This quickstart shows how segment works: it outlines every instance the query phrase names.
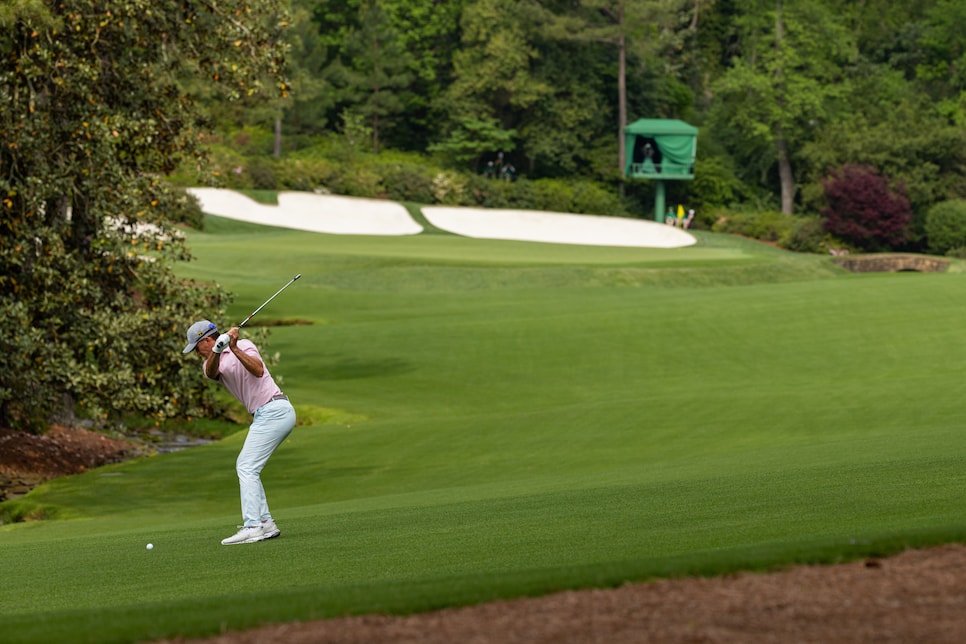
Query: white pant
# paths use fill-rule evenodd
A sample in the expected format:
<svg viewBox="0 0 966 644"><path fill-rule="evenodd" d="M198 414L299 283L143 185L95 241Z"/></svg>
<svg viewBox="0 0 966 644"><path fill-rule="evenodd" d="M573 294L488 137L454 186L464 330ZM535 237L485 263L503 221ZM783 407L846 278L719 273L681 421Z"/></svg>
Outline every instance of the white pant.
<svg viewBox="0 0 966 644"><path fill-rule="evenodd" d="M288 400L274 400L257 409L243 447L236 460L236 469L239 480L242 514L245 527L259 526L262 521L271 519L264 489L260 477L260 473L274 451L293 430L296 420L294 409Z"/></svg>

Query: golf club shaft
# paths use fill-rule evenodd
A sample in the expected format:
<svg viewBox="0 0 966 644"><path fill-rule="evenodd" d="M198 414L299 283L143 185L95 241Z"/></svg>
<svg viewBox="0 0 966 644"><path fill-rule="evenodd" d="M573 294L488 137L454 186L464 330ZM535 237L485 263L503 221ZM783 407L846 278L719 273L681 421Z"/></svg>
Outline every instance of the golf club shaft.
<svg viewBox="0 0 966 644"><path fill-rule="evenodd" d="M301 274L296 274L294 277L247 317L244 321L239 324L239 328L243 327L252 318L276 297L289 286L301 277Z"/></svg>

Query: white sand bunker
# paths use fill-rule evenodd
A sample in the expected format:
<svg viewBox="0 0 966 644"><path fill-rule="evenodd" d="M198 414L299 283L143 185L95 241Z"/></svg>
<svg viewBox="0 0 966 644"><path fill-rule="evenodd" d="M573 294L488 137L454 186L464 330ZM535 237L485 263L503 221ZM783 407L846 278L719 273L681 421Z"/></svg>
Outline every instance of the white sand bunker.
<svg viewBox="0 0 966 644"><path fill-rule="evenodd" d="M697 239L682 229L651 221L614 217L540 212L536 211L457 208L441 207L425 207L421 210L429 222L441 229L468 237L603 246L620 246L666 248L674 248L694 245Z"/></svg>
<svg viewBox="0 0 966 644"><path fill-rule="evenodd" d="M520 210L506 210L428 206L421 208L427 220L440 229L467 237L581 245L668 248L691 246L697 240L684 230L647 220ZM328 234L385 235L415 235L423 230L402 205L391 201L300 192L279 192L277 206L261 204L237 191L211 188L193 188L188 191L198 198L205 213L252 223Z"/></svg>
<svg viewBox="0 0 966 644"><path fill-rule="evenodd" d="M392 201L325 195L303 192L279 192L277 206L261 204L238 192L226 189L204 188L193 188L188 191L198 198L205 213L252 223L321 233L371 235L412 235L422 232L422 226L415 222L403 206Z"/></svg>

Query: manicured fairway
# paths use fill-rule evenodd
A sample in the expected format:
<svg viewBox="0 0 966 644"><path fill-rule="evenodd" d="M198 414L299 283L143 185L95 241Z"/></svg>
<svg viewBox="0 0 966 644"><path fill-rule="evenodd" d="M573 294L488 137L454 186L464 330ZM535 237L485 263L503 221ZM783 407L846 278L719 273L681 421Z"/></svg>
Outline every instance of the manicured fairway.
<svg viewBox="0 0 966 644"><path fill-rule="evenodd" d="M218 543L239 521L234 463L242 432L214 445L105 468L43 486L19 503L47 507L55 520L0 527L0 566L12 581L0 586L2 641L135 641L182 635L197 636L264 623L369 611L413 612L441 606L671 575L709 574L802 561L829 561L966 538L966 435L957 383L963 379L966 277L961 273L849 275L825 258L784 253L750 242L707 234L696 247L675 250L611 249L472 240L438 234L406 238L340 237L261 228L212 219L207 233L188 236L198 260L184 267L184 275L220 283L238 294L223 323L237 322L296 273L304 276L262 313L264 320L300 320L311 324L273 327L270 348L282 356L274 371L304 420L263 473L281 539L231 549Z"/></svg>

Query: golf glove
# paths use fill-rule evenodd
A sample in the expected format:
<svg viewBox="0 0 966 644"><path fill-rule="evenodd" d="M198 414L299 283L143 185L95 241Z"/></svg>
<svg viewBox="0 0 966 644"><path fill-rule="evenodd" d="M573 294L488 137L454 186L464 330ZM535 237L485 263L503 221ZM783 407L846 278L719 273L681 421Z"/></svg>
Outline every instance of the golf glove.
<svg viewBox="0 0 966 644"><path fill-rule="evenodd" d="M230 339L229 335L227 333L223 333L217 338L216 343L213 349L213 353L220 354L229 347Z"/></svg>

